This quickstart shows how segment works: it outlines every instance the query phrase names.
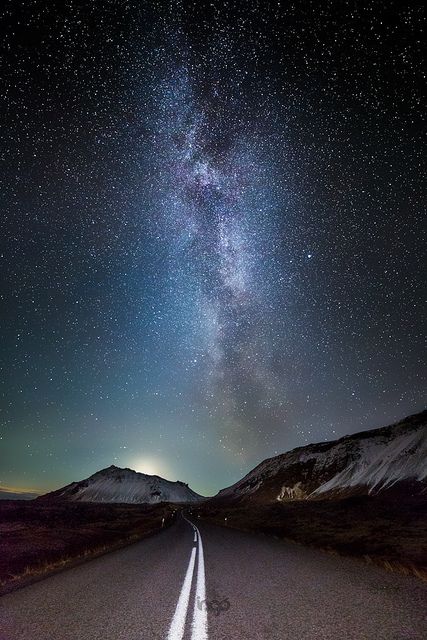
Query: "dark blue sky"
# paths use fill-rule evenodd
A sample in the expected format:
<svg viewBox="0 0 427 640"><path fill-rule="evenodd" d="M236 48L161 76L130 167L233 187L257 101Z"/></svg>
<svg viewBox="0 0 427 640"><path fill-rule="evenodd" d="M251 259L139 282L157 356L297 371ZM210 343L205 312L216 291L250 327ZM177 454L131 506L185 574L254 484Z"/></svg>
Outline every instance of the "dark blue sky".
<svg viewBox="0 0 427 640"><path fill-rule="evenodd" d="M2 307L0 487L51 489L114 464L189 482L197 492L210 494L237 480L262 459L300 445L382 425L424 408L422 305L423 295L422 88L421 9L411 3L285 2L151 2L12 2L3 7L4 65L2 156L1 302Z"/></svg>

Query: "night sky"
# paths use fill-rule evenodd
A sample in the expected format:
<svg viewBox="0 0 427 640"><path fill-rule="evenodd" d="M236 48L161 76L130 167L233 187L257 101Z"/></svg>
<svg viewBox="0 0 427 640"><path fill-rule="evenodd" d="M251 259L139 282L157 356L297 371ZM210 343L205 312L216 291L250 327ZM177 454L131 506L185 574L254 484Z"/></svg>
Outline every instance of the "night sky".
<svg viewBox="0 0 427 640"><path fill-rule="evenodd" d="M141 2L129 0L62 1L12 0L2 4L1 161L1 345L0 487L42 490L56 488L113 464L188 482L193 489L208 495L235 481L264 458L301 445L383 425L424 408L423 292L422 89L422 3L329 1Z"/></svg>

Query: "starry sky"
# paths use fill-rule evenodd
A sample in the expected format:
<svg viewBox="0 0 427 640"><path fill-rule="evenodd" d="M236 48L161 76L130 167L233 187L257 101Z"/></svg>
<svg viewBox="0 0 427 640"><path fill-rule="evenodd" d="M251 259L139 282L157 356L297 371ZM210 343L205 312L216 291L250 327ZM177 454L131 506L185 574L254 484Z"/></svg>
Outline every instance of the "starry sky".
<svg viewBox="0 0 427 640"><path fill-rule="evenodd" d="M0 251L1 271L0 490L45 491L85 477L111 464L188 482L193 489L208 496L235 481L263 459L301 445L384 425L424 408L423 275L423 79L421 3L333 0L252 1L8 0L1 7L2 33Z"/></svg>

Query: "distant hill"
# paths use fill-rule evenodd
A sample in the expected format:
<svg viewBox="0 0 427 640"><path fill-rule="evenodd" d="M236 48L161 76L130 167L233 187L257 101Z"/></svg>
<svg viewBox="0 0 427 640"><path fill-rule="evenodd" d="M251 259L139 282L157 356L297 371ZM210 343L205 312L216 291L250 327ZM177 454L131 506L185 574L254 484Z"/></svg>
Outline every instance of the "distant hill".
<svg viewBox="0 0 427 640"><path fill-rule="evenodd" d="M179 481L175 482L169 481L158 476L143 474L127 468L123 469L112 465L79 482L74 482L60 489L41 496L36 500L47 501L66 500L76 502L151 504L163 502L178 503L198 503L205 499L190 489L187 484Z"/></svg>
<svg viewBox="0 0 427 640"><path fill-rule="evenodd" d="M233 485L220 491L212 500L216 502L243 499L261 503L284 502L300 500L330 499L355 495L376 494L401 490L413 494L427 491L427 410L392 425L344 437L338 440L305 446L263 461L242 479Z"/></svg>

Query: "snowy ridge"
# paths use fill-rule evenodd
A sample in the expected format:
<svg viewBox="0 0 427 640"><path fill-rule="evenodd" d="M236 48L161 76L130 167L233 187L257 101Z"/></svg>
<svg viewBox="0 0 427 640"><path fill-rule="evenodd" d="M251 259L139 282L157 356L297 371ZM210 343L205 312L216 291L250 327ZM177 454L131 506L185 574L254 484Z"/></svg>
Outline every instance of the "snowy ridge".
<svg viewBox="0 0 427 640"><path fill-rule="evenodd" d="M370 440L363 440L358 444L357 459L351 464L315 490L312 495L324 493L339 488L346 488L364 486L368 487L369 494L375 490L379 491L400 481L411 479L422 482L427 476L427 430L424 426L411 433L403 434L386 443L383 438L374 438Z"/></svg>
<svg viewBox="0 0 427 640"><path fill-rule="evenodd" d="M94 474L87 479L79 482L75 482L59 490L46 495L41 499L63 499L80 502L117 503L130 503L134 504L167 502L178 503L192 503L199 502L205 498L192 491L185 483L168 481L158 476L153 476L136 472L130 469L123 469L112 466Z"/></svg>
<svg viewBox="0 0 427 640"><path fill-rule="evenodd" d="M313 499L321 497L334 497L341 493L377 493L388 489L400 482L409 481L418 485L420 491L426 491L427 469L427 410L388 427L347 436L336 441L315 444L300 448L264 461L233 486L219 492L217 498L253 496L263 500L290 500Z"/></svg>

